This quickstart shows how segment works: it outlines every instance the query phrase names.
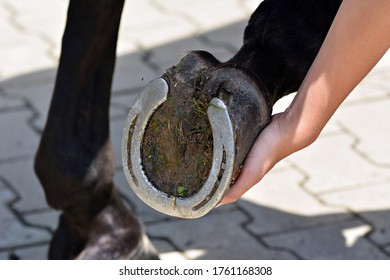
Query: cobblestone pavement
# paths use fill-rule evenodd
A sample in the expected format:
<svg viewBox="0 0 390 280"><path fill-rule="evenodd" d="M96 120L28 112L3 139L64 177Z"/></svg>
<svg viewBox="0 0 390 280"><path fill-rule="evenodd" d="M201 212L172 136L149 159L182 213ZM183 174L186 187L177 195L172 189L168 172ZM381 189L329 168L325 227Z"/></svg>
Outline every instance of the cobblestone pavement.
<svg viewBox="0 0 390 280"><path fill-rule="evenodd" d="M125 116L139 89L177 62L182 54L191 49L207 50L223 61L230 58L241 45L243 31L249 16L260 2L253 0L150 0L134 1L128 0L123 15L118 46L118 54L111 106L111 132L116 154L117 168L115 181L124 200L145 224L155 246L160 250L162 258L167 260L188 259L390 259L390 122L385 121L390 115L390 53L386 55L372 72L354 91L341 107L313 145L278 164L264 180L250 191L238 203L219 208L198 220L183 220L164 216L140 202L128 187L120 164L120 141ZM52 91L68 3L61 0L0 0L0 258L45 259L49 241L59 214L47 206L42 189L32 169L33 158L46 117ZM288 97L277 104L275 110L283 110L292 98Z"/></svg>

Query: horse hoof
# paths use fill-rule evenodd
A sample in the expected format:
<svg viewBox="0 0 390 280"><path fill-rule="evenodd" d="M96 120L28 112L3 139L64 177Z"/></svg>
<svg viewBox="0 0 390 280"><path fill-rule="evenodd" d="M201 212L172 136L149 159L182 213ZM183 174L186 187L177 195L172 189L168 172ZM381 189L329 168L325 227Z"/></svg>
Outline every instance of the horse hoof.
<svg viewBox="0 0 390 280"><path fill-rule="evenodd" d="M197 218L206 214L219 203L230 186L233 178L258 134L270 119L270 106L264 95L265 89L244 71L219 62L209 54L204 52L192 52L183 58L178 65L171 67L162 77L151 82L139 95L130 110L125 125L122 141L122 160L124 171L130 186L143 201L157 211L180 218Z"/></svg>
<svg viewBox="0 0 390 280"><path fill-rule="evenodd" d="M81 228L73 224L72 221L63 214L60 218L60 224L54 235L50 245L49 254L49 259L80 259L103 260L136 259L140 260L159 259L157 251L149 240L140 222L129 212L115 192L114 192L106 207L100 212L86 228Z"/></svg>

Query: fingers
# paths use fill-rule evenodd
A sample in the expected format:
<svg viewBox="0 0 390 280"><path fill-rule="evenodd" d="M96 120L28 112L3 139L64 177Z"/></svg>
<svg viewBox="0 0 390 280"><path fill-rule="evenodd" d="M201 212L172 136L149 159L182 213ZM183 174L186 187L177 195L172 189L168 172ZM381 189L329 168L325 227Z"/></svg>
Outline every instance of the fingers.
<svg viewBox="0 0 390 280"><path fill-rule="evenodd" d="M252 161L254 161L253 157L252 159L248 158L245 163L237 180L231 187L224 197L221 202L218 206L224 205L225 204L232 203L236 202L239 198L253 186L259 182L263 176L261 166L260 169L257 162L257 164Z"/></svg>
<svg viewBox="0 0 390 280"><path fill-rule="evenodd" d="M240 174L236 182L231 187L218 206L236 202L240 197L260 181L267 172L276 164L280 157L278 152L281 143L280 140L279 126L276 121L276 119L274 119L269 126L264 129L253 145L244 163Z"/></svg>
<svg viewBox="0 0 390 280"><path fill-rule="evenodd" d="M260 139L256 141L243 165L241 172L237 180L231 187L224 197L221 202L218 206L226 204L235 202L245 193L251 188L259 182L268 171L272 168L273 164L270 160L270 158L267 151L265 151L264 142L260 141Z"/></svg>

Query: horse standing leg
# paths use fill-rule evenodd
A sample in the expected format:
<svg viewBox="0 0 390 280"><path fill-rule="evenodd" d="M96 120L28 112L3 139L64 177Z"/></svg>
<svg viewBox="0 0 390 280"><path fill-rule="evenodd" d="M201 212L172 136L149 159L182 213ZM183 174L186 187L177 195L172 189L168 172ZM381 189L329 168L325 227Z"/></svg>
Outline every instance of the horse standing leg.
<svg viewBox="0 0 390 280"><path fill-rule="evenodd" d="M44 189L49 206L62 211L59 226L54 235L50 245L49 258L56 259L84 258L91 259L150 258L157 258L155 251L149 242L140 223L123 204L115 191L113 183L114 166L113 153L109 137L109 105L113 72L115 63L117 36L124 0L70 0L67 21L62 43L62 49L56 82L48 117L35 160L35 171Z"/></svg>

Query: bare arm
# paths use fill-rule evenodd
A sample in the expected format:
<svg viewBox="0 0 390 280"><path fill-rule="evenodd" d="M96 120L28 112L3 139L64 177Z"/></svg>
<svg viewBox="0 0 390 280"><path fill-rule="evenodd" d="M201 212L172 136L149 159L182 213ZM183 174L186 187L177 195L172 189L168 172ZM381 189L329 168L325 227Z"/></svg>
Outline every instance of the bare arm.
<svg viewBox="0 0 390 280"><path fill-rule="evenodd" d="M257 139L248 155L239 178L229 191L220 204L231 203L240 198L244 193L261 180L266 173L278 162L289 155L308 146L315 141L323 128L340 105L348 95L369 72L390 47L390 0L344 0L338 12L321 49L300 88L293 102L284 113L273 116L271 123L267 126Z"/></svg>

